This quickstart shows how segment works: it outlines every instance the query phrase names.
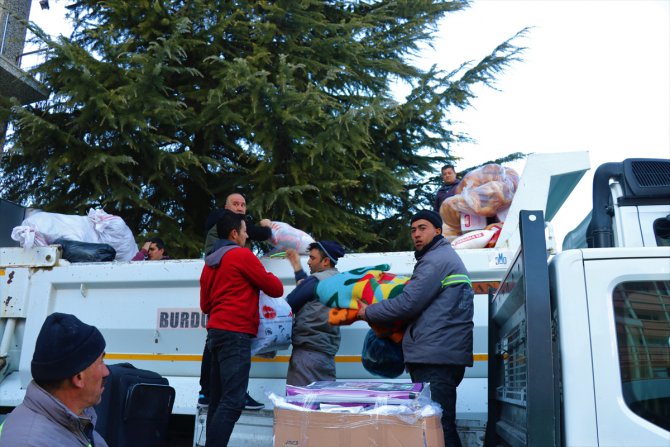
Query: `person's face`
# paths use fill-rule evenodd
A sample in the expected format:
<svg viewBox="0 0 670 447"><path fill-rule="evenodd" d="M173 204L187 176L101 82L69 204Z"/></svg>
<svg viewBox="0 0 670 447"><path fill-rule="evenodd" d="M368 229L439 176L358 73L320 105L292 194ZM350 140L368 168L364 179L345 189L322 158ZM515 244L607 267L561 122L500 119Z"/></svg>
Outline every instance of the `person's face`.
<svg viewBox="0 0 670 447"><path fill-rule="evenodd" d="M411 236L414 243L415 250L419 251L433 240L436 235L441 234L441 228L439 229L435 228L432 223L424 219L419 219L411 224Z"/></svg>
<svg viewBox="0 0 670 447"><path fill-rule="evenodd" d="M327 257L322 256L320 250L315 248L310 250L308 259L307 263L312 274L318 272L323 271L328 268L327 261Z"/></svg>
<svg viewBox="0 0 670 447"><path fill-rule="evenodd" d="M79 373L82 385L82 400L86 405L88 407L96 405L101 402L101 396L104 389L105 380L110 373L104 362L104 357L105 353L103 352L96 360L96 361L83 371Z"/></svg>
<svg viewBox="0 0 670 447"><path fill-rule="evenodd" d="M243 219L240 227L240 231L234 232L233 241L234 242L238 245L242 247L244 247L246 243L248 236L246 228L246 223Z"/></svg>
<svg viewBox="0 0 670 447"><path fill-rule="evenodd" d="M226 201L225 208L235 213L240 214L246 214L246 201L241 194L231 194Z"/></svg>
<svg viewBox="0 0 670 447"><path fill-rule="evenodd" d="M447 184L451 184L456 182L456 173L454 169L452 168L446 168L441 171L442 173L442 178L444 183Z"/></svg>
<svg viewBox="0 0 670 447"><path fill-rule="evenodd" d="M164 249L160 249L155 243L151 243L151 244L148 250L148 259L151 260L161 260L163 256L164 252Z"/></svg>

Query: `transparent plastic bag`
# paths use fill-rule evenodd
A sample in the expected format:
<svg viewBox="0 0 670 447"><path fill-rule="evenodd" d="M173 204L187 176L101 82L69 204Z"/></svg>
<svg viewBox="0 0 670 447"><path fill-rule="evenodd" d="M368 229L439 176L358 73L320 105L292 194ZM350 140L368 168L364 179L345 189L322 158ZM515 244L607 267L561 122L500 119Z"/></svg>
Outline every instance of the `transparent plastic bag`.
<svg viewBox="0 0 670 447"><path fill-rule="evenodd" d="M457 187L455 195L444 200L440 208L440 214L446 227L445 237L452 239L461 234L461 214L473 214L486 217L495 217L499 211L508 209L512 201L518 185L519 179L518 173L511 168L495 164L487 164L466 174Z"/></svg>
<svg viewBox="0 0 670 447"><path fill-rule="evenodd" d="M303 231L295 228L285 222L273 221L271 224L272 235L269 241L277 250L282 250L293 249L302 254L308 253L308 248L311 243L315 242L313 238Z"/></svg>

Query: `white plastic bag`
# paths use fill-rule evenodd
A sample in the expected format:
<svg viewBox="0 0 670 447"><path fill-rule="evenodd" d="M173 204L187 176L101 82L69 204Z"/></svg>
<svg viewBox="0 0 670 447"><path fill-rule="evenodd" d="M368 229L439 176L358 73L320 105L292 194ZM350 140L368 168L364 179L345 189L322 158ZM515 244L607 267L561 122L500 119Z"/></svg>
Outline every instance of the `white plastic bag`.
<svg viewBox="0 0 670 447"><path fill-rule="evenodd" d="M308 253L308 248L310 244L315 242L313 238L303 231L295 228L285 222L273 221L271 224L272 235L269 241L276 249L281 250L294 249L300 254L304 254Z"/></svg>
<svg viewBox="0 0 670 447"><path fill-rule="evenodd" d="M68 215L44 212L38 212L23 220L21 226L15 227L12 233L12 238L18 241L24 248L30 248L33 246L43 246L51 244L57 239L61 238L74 241L97 243L102 243L87 216Z"/></svg>
<svg viewBox="0 0 670 447"><path fill-rule="evenodd" d="M254 355L267 353L280 350L288 349L291 345L291 338L293 314L290 306L284 298L272 298L260 291L259 300L259 304L260 322L257 337L251 340L251 354Z"/></svg>
<svg viewBox="0 0 670 447"><path fill-rule="evenodd" d="M91 208L88 212L88 217L99 237L101 242L111 245L116 251L116 260L121 261L128 261L132 259L137 252L137 246L132 232L121 217L109 214L101 209L95 209Z"/></svg>

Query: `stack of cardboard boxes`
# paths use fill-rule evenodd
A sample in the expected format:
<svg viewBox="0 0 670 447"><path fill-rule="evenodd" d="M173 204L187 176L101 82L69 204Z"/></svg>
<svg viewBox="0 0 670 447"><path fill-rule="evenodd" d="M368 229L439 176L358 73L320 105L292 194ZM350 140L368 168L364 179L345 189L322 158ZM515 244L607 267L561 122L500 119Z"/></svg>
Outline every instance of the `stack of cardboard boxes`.
<svg viewBox="0 0 670 447"><path fill-rule="evenodd" d="M275 447L296 446L340 447L363 446L406 447L444 447L443 434L440 421L441 411L437 405L430 401L429 387L422 384L382 382L316 382L306 387L287 386L286 397L270 396L274 404L274 443Z"/></svg>

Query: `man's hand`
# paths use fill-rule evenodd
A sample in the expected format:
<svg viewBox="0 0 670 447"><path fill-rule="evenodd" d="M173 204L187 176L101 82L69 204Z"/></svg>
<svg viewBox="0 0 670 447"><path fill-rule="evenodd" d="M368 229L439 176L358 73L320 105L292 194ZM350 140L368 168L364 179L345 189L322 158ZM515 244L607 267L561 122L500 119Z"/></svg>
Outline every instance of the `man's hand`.
<svg viewBox="0 0 670 447"><path fill-rule="evenodd" d="M300 263L300 259L298 254L296 250L292 249L287 249L286 252L286 258L288 259L292 266L295 272L301 271L302 267Z"/></svg>
<svg viewBox="0 0 670 447"><path fill-rule="evenodd" d="M259 225L264 227L268 227L270 228L272 223L270 219L262 219L259 223Z"/></svg>
<svg viewBox="0 0 670 447"><path fill-rule="evenodd" d="M369 305L363 301L364 300L358 299L357 300L359 307L357 315L357 319L367 321L366 318L366 309Z"/></svg>
<svg viewBox="0 0 670 447"><path fill-rule="evenodd" d="M148 241L147 242L146 241L142 247L142 251L143 250L147 252L148 252L152 242Z"/></svg>

